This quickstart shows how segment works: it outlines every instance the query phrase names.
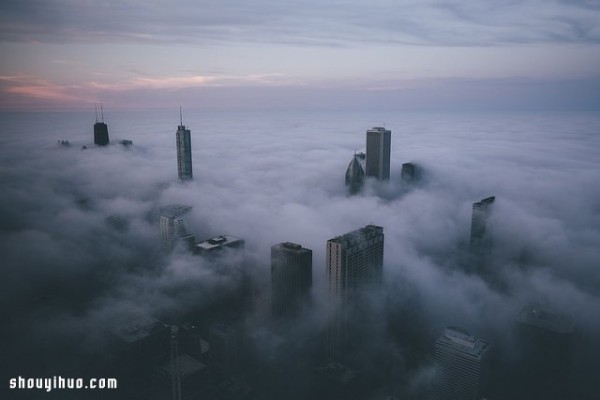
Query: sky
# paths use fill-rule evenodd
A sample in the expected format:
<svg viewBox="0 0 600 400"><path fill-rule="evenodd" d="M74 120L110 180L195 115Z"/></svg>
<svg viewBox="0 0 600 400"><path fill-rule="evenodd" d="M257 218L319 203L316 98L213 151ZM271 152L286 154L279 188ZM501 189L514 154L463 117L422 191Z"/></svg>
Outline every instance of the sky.
<svg viewBox="0 0 600 400"><path fill-rule="evenodd" d="M480 2L434 1L274 1L270 0L180 1L144 1L6 0L0 6L0 110L56 110L89 109L98 101L113 109L170 108L182 104L204 109L306 108L499 109L599 109L600 103L600 4L590 0L493 0Z"/></svg>

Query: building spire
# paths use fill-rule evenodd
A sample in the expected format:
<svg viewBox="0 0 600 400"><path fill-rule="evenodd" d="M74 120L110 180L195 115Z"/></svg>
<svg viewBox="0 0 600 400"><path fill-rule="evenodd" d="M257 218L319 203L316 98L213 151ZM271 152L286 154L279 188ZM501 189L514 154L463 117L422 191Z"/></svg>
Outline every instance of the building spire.
<svg viewBox="0 0 600 400"><path fill-rule="evenodd" d="M183 126L182 119L182 108L180 105L180 125Z"/></svg>

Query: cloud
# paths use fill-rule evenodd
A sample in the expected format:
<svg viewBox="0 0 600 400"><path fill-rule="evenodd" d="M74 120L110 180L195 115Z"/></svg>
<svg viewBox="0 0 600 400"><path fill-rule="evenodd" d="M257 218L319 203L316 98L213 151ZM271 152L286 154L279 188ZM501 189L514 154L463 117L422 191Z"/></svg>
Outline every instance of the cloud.
<svg viewBox="0 0 600 400"><path fill-rule="evenodd" d="M186 228L200 239L228 233L247 240L243 267L258 282L269 282L271 245L284 241L295 241L313 250L314 304L298 322L297 346L303 345L302 336L315 338L325 324L325 244L328 239L371 223L382 225L385 233L384 300L373 314L373 348L377 354L395 347L410 379L402 391L424 393L431 378L431 366L424 355L432 353L434 340L446 325L461 325L492 342L502 355L514 351L514 319L521 306L534 300L573 318L579 340L574 343L574 373L583 377L583 391L593 392L588 367L597 360L598 322L590 316L600 313L597 272L600 217L598 179L597 115L589 113L403 113L387 111L339 112L238 112L198 111L191 108L184 113L184 123L191 129L195 180L184 185L176 182L175 138L178 113L115 112L104 108L112 142L119 138L133 139L132 148L91 146L93 115L85 113L4 113L6 134L0 138L3 195L0 201L0 239L5 277L2 284L3 314L11 348L6 349L11 370L32 371L22 354L41 354L44 374L54 375L57 367L72 368L81 349L105 349L111 327L136 316L148 314L173 322L195 308L214 310L242 285L240 267L221 273L195 256L183 253L163 254L156 217L158 206L180 202L194 207L185 217ZM348 198L342 178L353 152L364 148L365 130L384 121L392 131L392 182L385 190L372 181L364 194ZM503 284L498 287L465 269L472 203L492 194L497 196L491 221L494 234L494 275ZM423 168L424 181L409 191L398 182L401 162L412 161ZM130 221L126 231L115 230L105 219L116 214ZM71 148L56 146L57 139L69 139Z"/></svg>
<svg viewBox="0 0 600 400"><path fill-rule="evenodd" d="M446 46L487 46L522 43L599 43L600 33L597 20L600 10L595 3L563 1L542 2L537 0L512 1L496 0L478 4L433 1L373 2L367 4L356 1L333 3L256 1L250 5L243 1L207 2L193 2L181 1L174 5L163 1L145 2L130 1L126 2L84 3L64 1L45 2L39 1L16 2L10 1L3 2L0 36L4 41L18 41L56 42L69 41L88 43L101 42L167 43L180 42L201 44L232 42L263 42L305 45L350 45L354 42L376 42Z"/></svg>

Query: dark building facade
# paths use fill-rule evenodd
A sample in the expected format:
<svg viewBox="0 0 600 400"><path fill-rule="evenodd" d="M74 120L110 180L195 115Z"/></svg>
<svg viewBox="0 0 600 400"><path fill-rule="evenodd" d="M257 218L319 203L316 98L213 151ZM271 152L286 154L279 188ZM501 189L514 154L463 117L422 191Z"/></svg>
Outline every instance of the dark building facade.
<svg viewBox="0 0 600 400"><path fill-rule="evenodd" d="M489 351L490 345L487 341L476 338L463 329L456 327L448 327L436 342L435 349L435 376L434 387L436 399L441 400L481 400L485 392L485 386L489 378Z"/></svg>
<svg viewBox="0 0 600 400"><path fill-rule="evenodd" d="M96 121L94 125L94 144L102 146L109 144L109 137L107 124L104 122L103 115L103 110L101 105L101 121L98 121L97 107L96 110Z"/></svg>
<svg viewBox="0 0 600 400"><path fill-rule="evenodd" d="M380 180L389 180L390 176L390 163L391 141L391 131L381 127L375 127L366 131L366 176L370 177L374 177Z"/></svg>
<svg viewBox="0 0 600 400"><path fill-rule="evenodd" d="M491 249L491 243L492 239L490 230L488 226L488 220L492 211L492 206L495 201L495 197L491 196L473 204L472 209L472 216L471 227L470 242L472 251L483 254L489 252Z"/></svg>
<svg viewBox="0 0 600 400"><path fill-rule="evenodd" d="M401 175L401 179L402 183L407 184L411 184L415 182L417 178L417 170L416 166L412 163L408 162L410 163L404 163L402 164Z"/></svg>
<svg viewBox="0 0 600 400"><path fill-rule="evenodd" d="M271 302L273 315L278 316L289 315L293 313L307 297L310 291L312 283L312 250L305 248L298 244L288 242L284 242L271 247Z"/></svg>
<svg viewBox="0 0 600 400"><path fill-rule="evenodd" d="M558 400L578 397L572 387L570 373L571 369L570 350L573 332L573 321L567 316L551 312L538 305L530 305L523 308L520 312L517 319L518 335L520 346L520 356L518 364L514 372L518 380L516 385L531 398L538 398L548 400Z"/></svg>
<svg viewBox="0 0 600 400"><path fill-rule="evenodd" d="M361 313L356 311L361 295L361 290L371 285L376 285L381 281L383 272L384 239L383 228L375 225L369 225L365 227L331 239L327 241L326 256L327 275L330 309L330 327L328 333L328 360L342 360L352 353L357 342L356 331L360 329Z"/></svg>

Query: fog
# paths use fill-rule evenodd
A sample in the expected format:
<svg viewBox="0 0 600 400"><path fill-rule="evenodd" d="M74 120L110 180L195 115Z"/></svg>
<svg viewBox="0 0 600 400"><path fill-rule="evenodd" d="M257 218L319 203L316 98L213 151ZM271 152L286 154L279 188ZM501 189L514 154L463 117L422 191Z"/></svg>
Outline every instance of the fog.
<svg viewBox="0 0 600 400"><path fill-rule="evenodd" d="M513 326L520 308L533 302L572 319L575 337L570 356L573 395L591 400L600 390L594 376L600 354L600 169L600 117L591 113L367 113L319 112L239 113L188 111L184 105L183 123L191 130L194 180L183 184L177 181L175 134L179 115L175 108L172 113L114 112L104 109L112 144L104 148L93 146L94 113L4 113L0 157L2 192L0 199L0 240L3 275L0 292L5 355L2 371L4 381L15 376L52 376L76 369L82 354L110 354L109 331L133 317L151 315L168 323L178 323L192 307L208 310L242 286L246 274L257 288L270 291L270 246L287 240L313 250L312 304L292 323L299 341L305 335L317 335L326 327L325 241L371 223L384 227L385 243L383 289L373 299L369 351L398 354L398 366L390 371L392 384L372 393L373 399L390 393L403 398L424 398L432 381L434 341L448 325L461 326L492 343L500 359L510 359L515 351ZM245 252L224 271L181 249L166 254L160 235L158 208L176 202L194 207L184 217L186 229L200 240L226 233L246 240ZM364 151L366 129L383 125L392 131L391 182L368 181L360 195L348 196L343 175L355 151ZM492 268L490 280L467 268L472 203L496 195L489 223L493 234ZM400 182L401 164L411 161L421 170L421 179L409 188ZM500 399L510 393L510 373L493 383ZM244 314L247 326L256 327L262 324L255 308ZM118 229L106 219L115 215L127 221ZM118 139L133 139L132 147L119 146ZM56 140L69 140L71 147L59 146ZM362 369L370 370L367 358Z"/></svg>

